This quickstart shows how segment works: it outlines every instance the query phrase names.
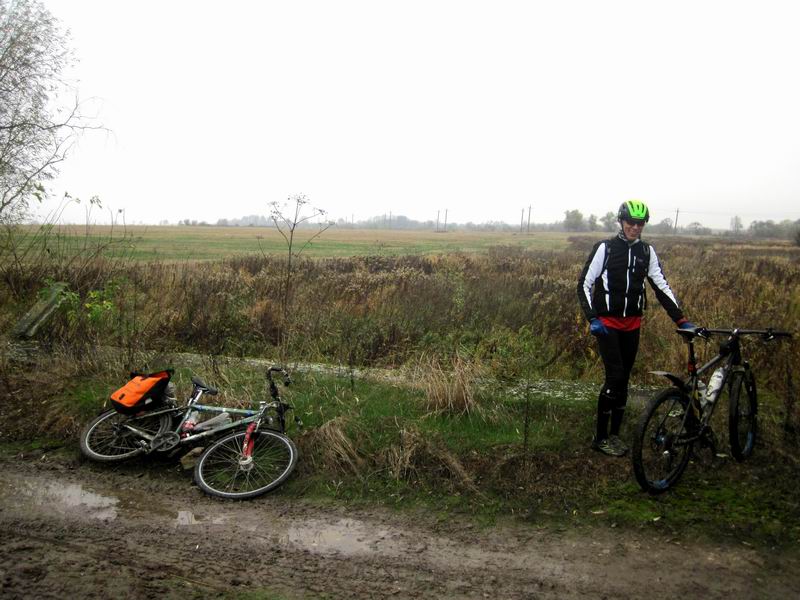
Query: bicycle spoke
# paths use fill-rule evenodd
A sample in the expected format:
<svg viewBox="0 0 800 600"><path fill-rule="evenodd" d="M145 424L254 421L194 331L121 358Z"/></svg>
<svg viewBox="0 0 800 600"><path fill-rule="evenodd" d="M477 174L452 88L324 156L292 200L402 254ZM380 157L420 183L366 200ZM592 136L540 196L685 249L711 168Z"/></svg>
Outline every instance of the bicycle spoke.
<svg viewBox="0 0 800 600"><path fill-rule="evenodd" d="M296 461L296 451L289 439L276 433L260 431L253 433L253 448L249 456L245 456L244 447L245 432L239 432L221 440L209 448L199 461L196 468L196 479L201 488L208 493L224 497L237 498L250 497L268 491L282 482L293 469Z"/></svg>
<svg viewBox="0 0 800 600"><path fill-rule="evenodd" d="M131 418L113 411L109 411L99 416L86 427L81 435L81 451L90 459L101 461L114 461L123 460L140 453L154 437L168 428L170 420L169 416L164 414L154 415L146 415Z"/></svg>
<svg viewBox="0 0 800 600"><path fill-rule="evenodd" d="M644 412L637 428L637 434L632 455L635 475L642 488L652 493L656 493L666 490L680 477L688 461L694 438L687 436L685 425L689 401L676 390L667 389L650 402Z"/></svg>

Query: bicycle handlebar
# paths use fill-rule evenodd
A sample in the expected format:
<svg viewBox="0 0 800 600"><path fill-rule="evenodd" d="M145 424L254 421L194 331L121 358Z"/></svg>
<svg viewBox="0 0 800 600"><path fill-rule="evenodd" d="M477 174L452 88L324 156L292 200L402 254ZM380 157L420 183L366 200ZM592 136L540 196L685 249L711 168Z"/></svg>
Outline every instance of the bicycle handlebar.
<svg viewBox="0 0 800 600"><path fill-rule="evenodd" d="M713 335L727 335L737 337L744 335L759 335L763 337L765 341L769 341L779 337L792 337L792 333L787 331L781 331L770 328L762 329L723 329L713 328L697 327L693 329L681 329L675 330L682 335L692 337L700 337L706 340Z"/></svg>

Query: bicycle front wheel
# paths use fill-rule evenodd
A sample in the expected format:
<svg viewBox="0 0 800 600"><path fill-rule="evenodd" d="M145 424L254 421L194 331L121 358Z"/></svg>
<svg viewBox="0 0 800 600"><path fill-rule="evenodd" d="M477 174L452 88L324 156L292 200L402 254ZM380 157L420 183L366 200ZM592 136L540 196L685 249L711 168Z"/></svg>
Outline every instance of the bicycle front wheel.
<svg viewBox="0 0 800 600"><path fill-rule="evenodd" d="M218 440L205 450L196 464L194 474L196 483L207 494L228 499L247 499L266 493L280 486L289 476L296 466L298 453L294 444L287 436L268 430L260 430L252 433L252 450L247 457L244 446L246 432L242 431L228 435Z"/></svg>
<svg viewBox="0 0 800 600"><path fill-rule="evenodd" d="M148 447L149 443L156 435L166 432L170 425L171 420L169 414L153 415L129 416L123 415L112 409L101 414L88 424L83 430L80 437L80 450L89 459L102 462L116 462L131 458L143 452Z"/></svg>
<svg viewBox="0 0 800 600"><path fill-rule="evenodd" d="M743 461L752 454L757 436L757 396L755 378L750 370L734 372L731 377L729 407L729 437L732 456L738 461Z"/></svg>
<svg viewBox="0 0 800 600"><path fill-rule="evenodd" d="M693 443L684 426L685 412L689 409L689 398L682 391L675 388L669 388L662 391L648 403L637 425L632 452L633 469L637 481L643 490L653 494L663 493L676 483L684 471L690 458Z"/></svg>

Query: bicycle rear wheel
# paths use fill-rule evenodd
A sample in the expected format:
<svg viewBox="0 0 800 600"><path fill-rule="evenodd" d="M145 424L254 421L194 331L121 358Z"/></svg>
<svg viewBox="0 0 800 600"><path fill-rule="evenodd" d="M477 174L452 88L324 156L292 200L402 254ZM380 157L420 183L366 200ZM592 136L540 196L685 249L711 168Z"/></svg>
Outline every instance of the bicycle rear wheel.
<svg viewBox="0 0 800 600"><path fill-rule="evenodd" d="M684 426L684 412L689 409L689 399L686 394L676 388L668 388L660 392L649 401L637 425L632 452L632 460L635 477L643 490L653 494L663 493L676 483L684 471L690 458L693 443Z"/></svg>
<svg viewBox="0 0 800 600"><path fill-rule="evenodd" d="M736 371L731 375L729 409L729 437L732 456L738 461L742 461L752 455L757 436L757 396L755 379L752 372L748 371Z"/></svg>
<svg viewBox="0 0 800 600"><path fill-rule="evenodd" d="M114 462L126 460L144 452L147 445L156 435L166 432L170 425L171 420L168 414L155 415L127 416L119 413L114 410L109 410L99 415L84 428L80 436L80 450L89 459L102 462Z"/></svg>
<svg viewBox="0 0 800 600"><path fill-rule="evenodd" d="M194 474L196 483L207 494L228 499L247 499L266 493L280 486L289 476L296 466L298 453L294 443L286 436L270 430L259 430L252 434L253 447L250 456L245 456L244 443L246 432L242 431L228 435L218 440L205 450L196 464Z"/></svg>

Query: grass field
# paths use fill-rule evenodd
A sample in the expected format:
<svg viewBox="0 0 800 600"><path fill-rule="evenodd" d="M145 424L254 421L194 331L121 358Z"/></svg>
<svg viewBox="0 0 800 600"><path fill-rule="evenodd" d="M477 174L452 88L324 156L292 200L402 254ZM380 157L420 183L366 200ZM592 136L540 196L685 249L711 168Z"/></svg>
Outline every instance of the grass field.
<svg viewBox="0 0 800 600"><path fill-rule="evenodd" d="M138 260L159 260L174 261L197 260L218 260L235 255L256 254L283 254L287 252L286 242L275 228L255 227L131 226L124 230L120 227L94 226L89 229L90 240L98 244L108 240L118 240L111 255L127 255ZM493 246L512 246L530 249L547 249L560 250L566 248L568 234L560 232L539 232L528 234L484 232L458 232L438 233L430 231L338 229L332 226L303 251L303 256L316 257L339 257L377 255L397 256L402 255L426 255L459 252L476 253ZM65 244L80 244L85 242L87 231L83 226L63 226L52 232ZM299 250L317 230L300 228L296 233L295 248Z"/></svg>
<svg viewBox="0 0 800 600"><path fill-rule="evenodd" d="M629 461L606 458L590 449L596 385L542 380L525 389L486 382L476 387L474 409L468 415L429 409L425 390L414 377L387 382L377 373L355 381L300 369L293 371L293 384L281 391L303 422L302 429L291 423L289 432L301 451L298 472L280 492L293 497L348 504L381 505L433 511L446 520L453 511L468 513L486 524L510 513L537 523L552 522L556 525L620 525L672 534L690 533L718 540L730 539L768 545L793 545L800 540L799 509L793 494L793 464L778 453L780 432L769 417L778 409L774 398L764 398L760 447L752 459L740 465L727 454L724 406L717 420L722 455L715 457L699 449L680 484L671 493L656 497L642 493L630 475ZM0 440L0 453L16 453L42 446L75 448L79 430L99 411L109 392L119 385L122 374L106 365L101 373L75 379L43 406L36 421L0 414L5 439ZM190 376L197 374L222 390L212 404L231 407L252 407L265 397L263 367L243 361L226 360L213 365L207 361L161 355L158 359L178 368L175 377L179 398L185 399L191 391ZM68 355L42 356L41 370L53 374L76 363ZM622 435L630 440L643 398L652 392L642 389L623 425Z"/></svg>

